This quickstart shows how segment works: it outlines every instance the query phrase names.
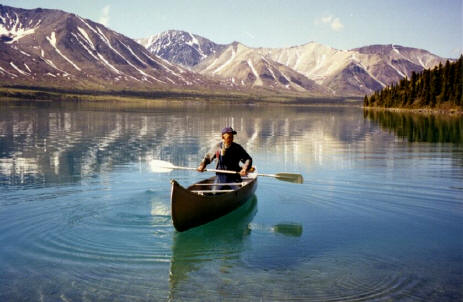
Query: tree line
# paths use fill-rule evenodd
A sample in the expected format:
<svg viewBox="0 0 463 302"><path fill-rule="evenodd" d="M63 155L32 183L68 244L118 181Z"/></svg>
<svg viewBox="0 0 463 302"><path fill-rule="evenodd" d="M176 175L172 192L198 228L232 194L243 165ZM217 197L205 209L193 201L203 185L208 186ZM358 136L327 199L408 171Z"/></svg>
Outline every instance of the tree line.
<svg viewBox="0 0 463 302"><path fill-rule="evenodd" d="M426 69L419 73L413 72L410 79L407 77L380 90L373 93L372 95L364 97L364 106L369 107L404 108L425 108L448 109L461 109L463 104L463 54L457 61L453 62L446 61L445 65L440 64L432 69Z"/></svg>

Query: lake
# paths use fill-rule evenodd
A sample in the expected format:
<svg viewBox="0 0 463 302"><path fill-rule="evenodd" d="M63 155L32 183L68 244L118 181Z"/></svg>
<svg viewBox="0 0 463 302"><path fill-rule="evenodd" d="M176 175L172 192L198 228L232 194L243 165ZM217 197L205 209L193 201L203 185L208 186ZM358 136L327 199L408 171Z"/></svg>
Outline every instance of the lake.
<svg viewBox="0 0 463 302"><path fill-rule="evenodd" d="M1 101L0 109L0 301L463 301L463 122L461 117L366 111L359 108L337 107L307 107L268 105L235 105L173 102L119 103L70 103ZM270 178L259 178L255 196L235 212L209 224L181 233L174 231L170 215L170 179L186 186L212 174L178 170L168 173L154 173L148 164L156 158L181 166L196 167L209 147L220 140L220 129L231 124L238 132L235 140L247 150L261 173L294 172L304 174L305 184L294 184Z"/></svg>

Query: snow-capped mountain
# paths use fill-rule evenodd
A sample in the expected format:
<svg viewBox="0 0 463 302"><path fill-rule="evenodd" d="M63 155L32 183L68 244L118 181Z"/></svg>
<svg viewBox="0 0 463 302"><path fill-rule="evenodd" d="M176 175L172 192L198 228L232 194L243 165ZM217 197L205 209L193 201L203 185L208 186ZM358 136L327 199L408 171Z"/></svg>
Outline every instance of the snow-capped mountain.
<svg viewBox="0 0 463 302"><path fill-rule="evenodd" d="M235 85L246 87L253 86L280 89L328 91L331 95L362 95L370 93L394 82L398 81L406 76L410 77L413 71L418 72L426 68L431 68L441 63L445 63L446 59L435 55L425 50L394 45L374 45L348 50L339 50L314 42L287 48L250 48L235 42L221 49L209 53L203 52L201 56L196 55L194 60L190 61L183 59L183 65L208 76L230 81ZM184 46L194 40L185 38L175 40L171 37L185 37L185 32L170 31L150 38L149 44L145 39L145 46L155 45L153 52L165 59L174 62L172 58L187 58L189 54ZM187 34L199 41L202 37L192 34ZM295 81L291 81L291 77L284 77L291 72Z"/></svg>
<svg viewBox="0 0 463 302"><path fill-rule="evenodd" d="M375 56L383 59L381 60L378 59L375 63L369 64L369 71L376 76L378 80L386 83L395 82L406 76L410 77L413 71L417 72L437 66L440 63L445 63L446 59L437 56L425 50L390 44L391 45L375 45L367 46L351 50L370 56Z"/></svg>
<svg viewBox="0 0 463 302"><path fill-rule="evenodd" d="M334 94L364 94L381 88L383 84L376 80L374 75L369 74L363 64L367 59L367 55L362 55L354 51L346 51L338 50L315 42L311 42L303 45L288 48L268 49L258 49L262 54L271 58L274 60L291 68L311 79L330 90Z"/></svg>
<svg viewBox="0 0 463 302"><path fill-rule="evenodd" d="M226 45L217 44L196 34L180 31L168 31L137 42L100 24L60 10L39 9L27 10L0 5L0 84L5 85L21 85L114 90L140 88L148 89L157 88L163 89L178 88L234 89L245 91L255 88L276 91L298 91L321 95L365 95L424 68L431 68L446 60L424 50L393 45L375 45L349 50L338 50L313 42L294 47L273 49L247 47L237 42Z"/></svg>
<svg viewBox="0 0 463 302"><path fill-rule="evenodd" d="M286 89L298 91L308 91L319 94L329 94L328 90L309 79L305 76L284 65L277 62L255 50L235 41L220 53L212 55L193 68L194 70L211 77L218 77L224 79L228 79L234 86L255 87L260 87L274 89Z"/></svg>
<svg viewBox="0 0 463 302"><path fill-rule="evenodd" d="M217 44L205 38L198 35L183 31L171 30L151 36L147 38L135 40L142 45L153 54L161 57L173 63L182 65L187 67L191 67L196 65L203 60L208 57L222 51L227 46L225 45Z"/></svg>
<svg viewBox="0 0 463 302"><path fill-rule="evenodd" d="M206 84L208 80L201 76L171 63L153 55L142 46L131 39L90 20L58 10L38 9L31 10L21 9L0 5L0 77L2 84L18 84L86 88L101 88L105 89L143 87L188 87Z"/></svg>
<svg viewBox="0 0 463 302"><path fill-rule="evenodd" d="M262 51L273 59L297 71L314 80L319 84L337 92L356 94L369 93L406 77L410 77L413 71L417 72L427 68L431 68L446 60L424 50L393 45L373 45L347 51L334 49L314 42L300 46L280 49L263 49Z"/></svg>

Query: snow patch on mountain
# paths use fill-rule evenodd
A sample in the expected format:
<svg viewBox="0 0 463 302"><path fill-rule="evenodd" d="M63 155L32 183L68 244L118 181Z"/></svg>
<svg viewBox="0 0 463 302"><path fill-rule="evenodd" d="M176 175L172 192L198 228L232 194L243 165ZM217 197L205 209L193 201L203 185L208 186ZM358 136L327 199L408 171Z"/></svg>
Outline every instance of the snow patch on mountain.
<svg viewBox="0 0 463 302"><path fill-rule="evenodd" d="M81 68L77 66L74 62L67 57L57 48L56 43L56 36L55 32L52 32L50 37L46 37L49 42L55 49L57 53L67 61L76 69L81 72Z"/></svg>
<svg viewBox="0 0 463 302"><path fill-rule="evenodd" d="M88 43L89 46L94 50L96 50L94 45L92 41L87 33L84 29L79 26L77 26L77 28L83 37Z"/></svg>
<svg viewBox="0 0 463 302"><path fill-rule="evenodd" d="M194 67L208 57L224 49L227 46L223 45L217 44L203 37L184 31L169 30L143 39L135 40L140 44L146 48L151 53L173 63L178 64L188 68Z"/></svg>
<svg viewBox="0 0 463 302"><path fill-rule="evenodd" d="M2 67L0 65L0 72L4 74L7 74L13 77L17 77L17 75L8 71Z"/></svg>
<svg viewBox="0 0 463 302"><path fill-rule="evenodd" d="M248 66L250 67L252 72L256 78L256 81L254 83L255 85L260 86L263 84L261 79L259 75L254 67L254 66L251 60L249 58L247 61Z"/></svg>
<svg viewBox="0 0 463 302"><path fill-rule="evenodd" d="M26 36L33 34L40 24L42 20L40 20L32 27L28 27L23 25L21 21L19 16L15 13L15 17L11 18L6 12L6 17L0 15L1 21L2 19L2 24L0 24L0 37L2 37L2 40L6 40L6 44L11 44Z"/></svg>
<svg viewBox="0 0 463 302"><path fill-rule="evenodd" d="M30 74L22 70L18 67L12 62L10 62L10 65L17 71L21 74L26 75L28 75L29 77Z"/></svg>
<svg viewBox="0 0 463 302"><path fill-rule="evenodd" d="M95 59L98 61L99 60L98 58L88 47L82 40L86 41L85 40L85 38L81 39L82 35L73 33L71 33L72 37L73 35L79 43L87 52L89 54ZM89 46L92 47L93 45ZM95 51L94 47L93 50Z"/></svg>
<svg viewBox="0 0 463 302"><path fill-rule="evenodd" d="M229 59L223 64L213 71L214 75L215 74L219 72L231 63L234 59L236 55L236 52L234 48L231 49L232 53Z"/></svg>

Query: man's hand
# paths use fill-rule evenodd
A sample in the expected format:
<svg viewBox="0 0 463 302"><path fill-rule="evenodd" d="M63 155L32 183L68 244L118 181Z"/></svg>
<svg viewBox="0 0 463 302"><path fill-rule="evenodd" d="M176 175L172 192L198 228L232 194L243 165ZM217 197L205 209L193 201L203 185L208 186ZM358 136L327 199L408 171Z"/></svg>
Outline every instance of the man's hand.
<svg viewBox="0 0 463 302"><path fill-rule="evenodd" d="M243 169L239 172L240 176L247 176L247 172L248 173L246 169Z"/></svg>
<svg viewBox="0 0 463 302"><path fill-rule="evenodd" d="M202 172L204 172L205 168L205 165L204 164L200 164L197 169L197 171Z"/></svg>

